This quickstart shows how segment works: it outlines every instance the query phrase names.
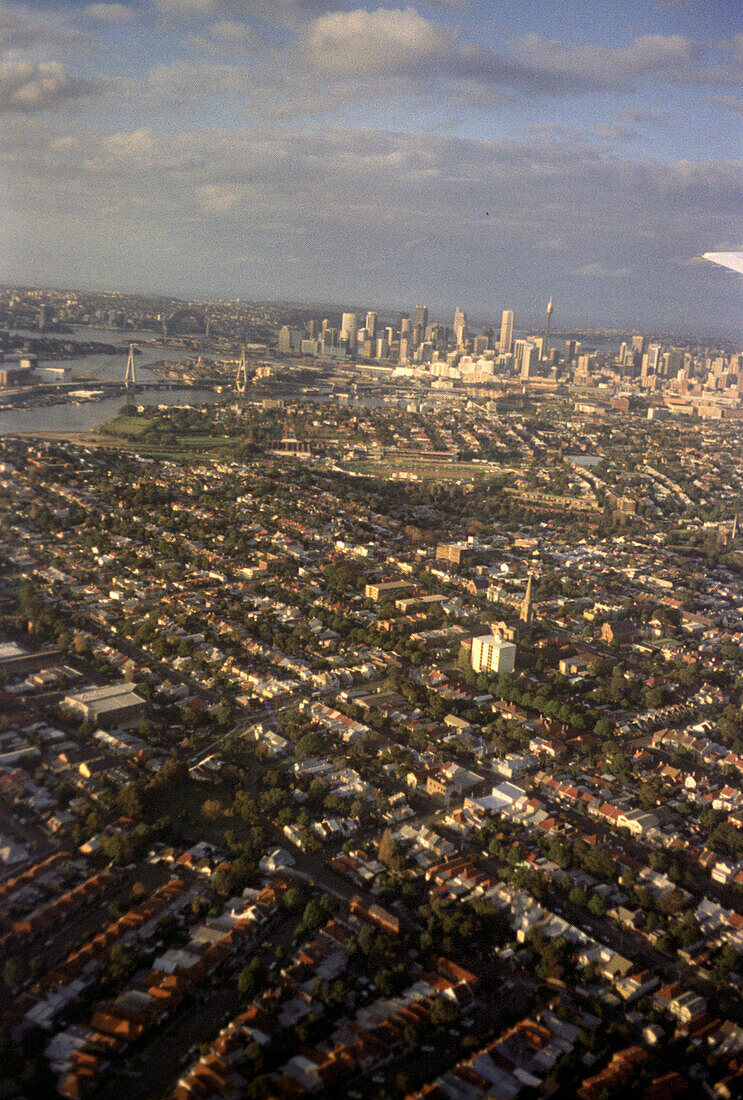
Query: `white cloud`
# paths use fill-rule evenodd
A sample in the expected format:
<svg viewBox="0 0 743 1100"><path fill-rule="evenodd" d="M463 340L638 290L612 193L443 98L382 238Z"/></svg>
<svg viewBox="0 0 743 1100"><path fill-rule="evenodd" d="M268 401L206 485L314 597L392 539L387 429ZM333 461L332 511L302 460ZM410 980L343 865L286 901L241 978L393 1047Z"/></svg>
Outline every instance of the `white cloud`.
<svg viewBox="0 0 743 1100"><path fill-rule="evenodd" d="M304 48L317 67L335 72L380 73L412 70L433 64L450 50L451 36L444 27L422 17L411 6L402 10L380 9L371 12L361 9L350 12L336 12L319 17L309 27Z"/></svg>
<svg viewBox="0 0 743 1100"><path fill-rule="evenodd" d="M720 47L724 62L710 67L702 64L698 46L685 35L640 35L628 44L608 47L593 44L575 45L533 34L524 35L498 51L465 41L457 27L421 16L414 7L399 9L333 11L310 22L300 34L299 43L309 62L320 72L371 77L395 75L430 83L465 83L474 88L510 87L535 94L578 94L601 90L628 91L649 80L688 83L732 81L743 77L737 54L743 55L743 46L736 41Z"/></svg>
<svg viewBox="0 0 743 1100"><path fill-rule="evenodd" d="M197 199L206 212L214 214L226 214L233 210L240 200L239 193L216 184L207 184L196 189Z"/></svg>
<svg viewBox="0 0 743 1100"><path fill-rule="evenodd" d="M92 82L71 76L61 63L52 61L36 62L15 58L12 64L6 64L0 74L0 112L7 113L29 114L52 108L86 94L93 88Z"/></svg>
<svg viewBox="0 0 743 1100"><path fill-rule="evenodd" d="M104 3L100 2L90 4L86 7L85 12L89 17L98 21L106 23L124 23L133 21L135 17L133 9L126 5L121 3Z"/></svg>

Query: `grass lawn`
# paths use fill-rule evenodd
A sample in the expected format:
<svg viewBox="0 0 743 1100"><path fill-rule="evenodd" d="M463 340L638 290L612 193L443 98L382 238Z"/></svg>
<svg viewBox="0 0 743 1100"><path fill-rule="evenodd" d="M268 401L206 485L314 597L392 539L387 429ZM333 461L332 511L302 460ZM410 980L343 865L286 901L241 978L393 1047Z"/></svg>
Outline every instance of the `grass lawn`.
<svg viewBox="0 0 743 1100"><path fill-rule="evenodd" d="M147 417L134 416L130 416L126 414L119 414L100 428L100 432L109 432L115 435L134 439L141 437L146 430L150 427L151 422Z"/></svg>
<svg viewBox="0 0 743 1100"><path fill-rule="evenodd" d="M349 463L344 467L350 471L386 479L402 472L415 474L422 480L450 481L455 480L464 480L481 481L490 480L503 472L501 468L491 464L451 462L441 462L411 459L406 457L397 461L387 458L382 461L360 461Z"/></svg>

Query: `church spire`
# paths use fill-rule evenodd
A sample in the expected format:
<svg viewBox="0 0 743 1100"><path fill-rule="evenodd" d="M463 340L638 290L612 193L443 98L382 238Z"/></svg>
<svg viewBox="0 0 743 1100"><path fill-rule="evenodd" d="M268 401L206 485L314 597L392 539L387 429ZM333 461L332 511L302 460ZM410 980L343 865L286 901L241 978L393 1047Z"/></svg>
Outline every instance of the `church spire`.
<svg viewBox="0 0 743 1100"><path fill-rule="evenodd" d="M520 620L527 625L531 624L533 615L532 606L532 574L530 573L528 577L526 592L522 604L520 614Z"/></svg>

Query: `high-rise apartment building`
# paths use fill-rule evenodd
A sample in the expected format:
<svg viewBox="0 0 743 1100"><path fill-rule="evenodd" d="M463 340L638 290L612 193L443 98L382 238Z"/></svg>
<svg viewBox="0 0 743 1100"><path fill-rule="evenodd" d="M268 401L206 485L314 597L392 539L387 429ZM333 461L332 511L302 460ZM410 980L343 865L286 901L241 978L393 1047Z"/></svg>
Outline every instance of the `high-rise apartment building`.
<svg viewBox="0 0 743 1100"><path fill-rule="evenodd" d="M513 310L503 310L502 317L499 344L499 350L501 354L508 354L512 351L513 337L514 315Z"/></svg>
<svg viewBox="0 0 743 1100"><path fill-rule="evenodd" d="M472 638L471 666L474 671L478 673L485 671L499 674L513 672L515 668L516 646L512 643L493 635Z"/></svg>

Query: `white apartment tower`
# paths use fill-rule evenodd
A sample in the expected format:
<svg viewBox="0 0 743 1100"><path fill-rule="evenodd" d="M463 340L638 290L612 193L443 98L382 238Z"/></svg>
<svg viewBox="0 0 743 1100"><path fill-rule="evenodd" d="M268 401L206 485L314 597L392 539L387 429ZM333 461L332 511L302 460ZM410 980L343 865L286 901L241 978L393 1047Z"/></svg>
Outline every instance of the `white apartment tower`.
<svg viewBox="0 0 743 1100"><path fill-rule="evenodd" d="M512 643L493 635L472 638L471 667L477 673L483 672L506 673L513 672L515 668L516 646Z"/></svg>

